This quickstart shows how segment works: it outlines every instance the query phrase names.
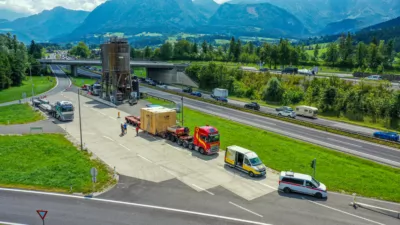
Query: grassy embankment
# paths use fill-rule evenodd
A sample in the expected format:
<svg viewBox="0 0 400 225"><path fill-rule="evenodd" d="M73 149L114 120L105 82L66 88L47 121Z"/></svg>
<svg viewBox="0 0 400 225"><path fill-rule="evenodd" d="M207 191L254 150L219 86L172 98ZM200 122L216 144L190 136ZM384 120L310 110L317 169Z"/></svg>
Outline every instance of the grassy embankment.
<svg viewBox="0 0 400 225"><path fill-rule="evenodd" d="M44 119L43 115L40 113L35 111L27 104L13 104L15 105L4 106L0 107L0 125L24 124L27 123L38 121Z"/></svg>
<svg viewBox="0 0 400 225"><path fill-rule="evenodd" d="M26 79L24 80L22 85L17 87L11 87L7 89L3 90L0 91L0 103L1 103L22 99L22 94L25 93L27 98L32 96L32 85L30 77L26 77ZM55 78L51 76L33 76L32 78L34 86L33 85L34 95L38 95L47 91L54 87L57 83Z"/></svg>
<svg viewBox="0 0 400 225"><path fill-rule="evenodd" d="M107 186L114 182L112 178L112 174L104 164L97 160L91 160L88 153L80 151L61 134L41 134L37 135L11 136L0 136L0 187L8 187L49 191L64 192L69 192L72 185L72 192L89 193L92 191L92 184L90 170L94 166L98 171L97 182L95 186L96 191L102 190Z"/></svg>
<svg viewBox="0 0 400 225"><path fill-rule="evenodd" d="M71 75L71 71L63 67L59 67L68 75L69 75L71 80L73 85L80 87L84 84L88 84L91 85L95 83L96 81L96 79L92 79L87 77L81 76L74 77L70 76Z"/></svg>
<svg viewBox="0 0 400 225"><path fill-rule="evenodd" d="M185 107L184 116L185 126L189 127L192 131L195 126L209 124L216 127L220 131L221 137L221 149L225 149L228 145L238 145L255 151L259 156L266 166L279 171L292 169L294 171L304 173L311 174L310 162L316 157L318 166L316 174L316 178L327 185L330 191L353 193L364 196L400 202L400 170L346 154L311 144L289 138L270 132L217 117L186 108ZM148 98L147 100L154 104L163 104L162 100Z"/></svg>

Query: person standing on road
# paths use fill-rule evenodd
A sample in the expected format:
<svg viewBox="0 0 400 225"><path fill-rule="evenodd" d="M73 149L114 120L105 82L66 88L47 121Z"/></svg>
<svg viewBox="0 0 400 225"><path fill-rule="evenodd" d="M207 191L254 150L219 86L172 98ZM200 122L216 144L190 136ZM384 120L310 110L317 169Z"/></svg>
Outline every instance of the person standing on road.
<svg viewBox="0 0 400 225"><path fill-rule="evenodd" d="M127 134L127 123L125 121L124 126L124 133Z"/></svg>
<svg viewBox="0 0 400 225"><path fill-rule="evenodd" d="M124 129L124 125L125 124L121 123L121 136L123 136L125 132Z"/></svg>
<svg viewBox="0 0 400 225"><path fill-rule="evenodd" d="M139 125L136 125L136 136L138 136L139 129Z"/></svg>

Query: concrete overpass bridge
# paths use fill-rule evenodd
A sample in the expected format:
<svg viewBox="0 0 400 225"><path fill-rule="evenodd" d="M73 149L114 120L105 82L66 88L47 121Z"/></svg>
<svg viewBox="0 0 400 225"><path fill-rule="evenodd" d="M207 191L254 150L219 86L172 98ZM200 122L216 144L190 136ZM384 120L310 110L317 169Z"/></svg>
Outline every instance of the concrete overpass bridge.
<svg viewBox="0 0 400 225"><path fill-rule="evenodd" d="M190 65L188 64L177 64L165 62L151 61L130 61L130 67L141 67L146 68L147 76L148 77L154 80L160 81L164 83L171 84L180 84L192 86L197 87L197 84L190 79L185 73L185 69ZM69 60L47 59L42 59L38 61L44 65L67 65L71 67L71 72L72 76L77 76L77 68L80 66L101 66L102 64L101 60Z"/></svg>

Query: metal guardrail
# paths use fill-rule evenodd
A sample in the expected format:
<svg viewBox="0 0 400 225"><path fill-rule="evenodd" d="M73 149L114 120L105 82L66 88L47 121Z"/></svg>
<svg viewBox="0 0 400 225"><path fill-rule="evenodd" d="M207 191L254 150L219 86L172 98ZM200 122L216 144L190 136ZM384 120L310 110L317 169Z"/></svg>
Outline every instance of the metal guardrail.
<svg viewBox="0 0 400 225"><path fill-rule="evenodd" d="M397 145L396 148L400 148L400 142L391 141L383 139L376 138L371 135L367 135L364 133L354 131L346 129L343 129L335 127L318 124L306 121L293 119L293 118L282 117L270 112L265 112L255 111L250 109L246 109L242 106L238 104L230 103L224 103L217 101L213 99L207 99L200 97L193 96L189 94L172 89L165 89L148 85L141 83L143 86L163 91L193 99L193 100L197 100L221 106L240 110L241 111L248 112L254 114L263 116L288 122L309 127L318 127L327 132L330 130L335 130L340 132L345 133L356 135L364 137L368 139L376 140L375 143L379 141L380 142L390 143L394 145Z"/></svg>

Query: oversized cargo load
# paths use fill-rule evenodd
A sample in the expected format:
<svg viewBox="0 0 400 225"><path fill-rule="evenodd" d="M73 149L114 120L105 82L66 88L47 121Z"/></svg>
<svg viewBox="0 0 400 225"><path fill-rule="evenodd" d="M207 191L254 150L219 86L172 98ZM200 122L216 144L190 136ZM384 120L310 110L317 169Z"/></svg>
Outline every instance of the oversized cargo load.
<svg viewBox="0 0 400 225"><path fill-rule="evenodd" d="M161 132L165 132L168 128L169 127L174 126L176 123L176 111L171 109L160 107L156 107L158 108L143 108L141 109L140 124L140 128L145 131L151 134L156 135L160 133Z"/></svg>
<svg viewBox="0 0 400 225"><path fill-rule="evenodd" d="M216 98L228 98L228 91L229 90L225 89L216 88L212 90L214 91L212 92L211 97Z"/></svg>

